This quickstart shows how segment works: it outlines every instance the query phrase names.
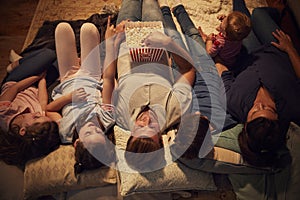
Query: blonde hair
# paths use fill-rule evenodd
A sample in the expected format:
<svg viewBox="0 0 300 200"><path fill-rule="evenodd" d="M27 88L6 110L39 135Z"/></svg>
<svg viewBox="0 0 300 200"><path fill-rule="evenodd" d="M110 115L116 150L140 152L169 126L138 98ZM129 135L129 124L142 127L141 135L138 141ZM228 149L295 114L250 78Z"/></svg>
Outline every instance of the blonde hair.
<svg viewBox="0 0 300 200"><path fill-rule="evenodd" d="M234 11L227 16L227 25L225 30L226 32L226 36L229 40L238 41L239 41L245 38L250 33L251 29L251 22L249 17L243 13L242 13L238 11Z"/></svg>

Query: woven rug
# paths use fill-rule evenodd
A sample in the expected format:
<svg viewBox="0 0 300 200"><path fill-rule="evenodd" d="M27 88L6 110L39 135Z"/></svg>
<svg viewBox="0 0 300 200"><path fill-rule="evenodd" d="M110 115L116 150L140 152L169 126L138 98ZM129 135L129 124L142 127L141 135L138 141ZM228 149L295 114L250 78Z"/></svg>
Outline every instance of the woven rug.
<svg viewBox="0 0 300 200"><path fill-rule="evenodd" d="M95 13L102 13L108 10L118 10L121 4L122 0L51 0L40 0L36 9L35 14L33 19L24 44L23 49L29 45L32 41L36 34L38 30L42 25L45 20L53 21L54 20L69 20L86 19L91 15ZM217 27L219 23L217 19L217 15L222 14L228 14L232 9L232 0L203 0L199 1L191 0L182 0L185 7L194 23L195 23L196 27L201 26L204 32L207 33L215 32L215 27ZM248 8L251 12L253 8L266 5L265 0L245 0ZM169 0L169 5L172 6L178 0ZM178 28L179 27L175 19L174 20Z"/></svg>
<svg viewBox="0 0 300 200"><path fill-rule="evenodd" d="M119 9L119 6L122 0L79 0L81 1L75 0L40 0L37 7L27 35L26 39L24 43L23 48L24 49L32 42L38 30L42 25L44 21L49 20L49 21L60 20L71 20L86 19L95 13L104 13L108 11L117 10Z"/></svg>

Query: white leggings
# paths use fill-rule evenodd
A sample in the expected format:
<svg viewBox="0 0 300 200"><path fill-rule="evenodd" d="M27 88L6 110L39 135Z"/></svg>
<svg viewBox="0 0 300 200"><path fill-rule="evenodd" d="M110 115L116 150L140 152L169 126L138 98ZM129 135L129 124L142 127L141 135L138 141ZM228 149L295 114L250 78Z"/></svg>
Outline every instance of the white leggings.
<svg viewBox="0 0 300 200"><path fill-rule="evenodd" d="M71 26L67 22L62 22L57 25L55 32L55 41L60 77L61 82L69 78L76 76L82 75L86 75L94 78L100 80L102 72L100 71L102 70L100 58L100 46L99 48L100 40L100 35L98 30L94 24L90 23L84 23L80 30L80 41L81 57L79 62L77 54L75 34Z"/></svg>

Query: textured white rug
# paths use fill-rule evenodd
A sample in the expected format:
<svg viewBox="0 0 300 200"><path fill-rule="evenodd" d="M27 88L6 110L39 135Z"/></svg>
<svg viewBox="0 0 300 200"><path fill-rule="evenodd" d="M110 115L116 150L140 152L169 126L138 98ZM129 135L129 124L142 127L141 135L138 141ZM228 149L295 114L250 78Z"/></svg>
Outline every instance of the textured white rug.
<svg viewBox="0 0 300 200"><path fill-rule="evenodd" d="M39 28L45 20L56 20L63 19L68 20L85 19L91 15L91 14L103 12L103 7L107 7L107 6L111 8L115 6L117 10L120 7L122 0L79 0L81 1L73 0L40 0L38 5L27 36L26 40L24 44L24 48L30 44ZM183 4L186 8L197 28L200 25L205 33L215 32L215 28L218 26L219 22L217 19L217 15L222 14L228 14L232 9L232 0L182 0ZM253 8L266 5L265 0L245 0L248 8L251 12ZM176 0L168 0L171 7Z"/></svg>

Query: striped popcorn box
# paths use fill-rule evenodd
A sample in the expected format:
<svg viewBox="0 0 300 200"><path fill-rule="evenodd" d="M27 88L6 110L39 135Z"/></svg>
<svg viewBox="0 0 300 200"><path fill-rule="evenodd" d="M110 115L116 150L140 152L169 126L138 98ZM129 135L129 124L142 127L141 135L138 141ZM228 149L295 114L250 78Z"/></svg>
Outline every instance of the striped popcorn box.
<svg viewBox="0 0 300 200"><path fill-rule="evenodd" d="M157 48L145 47L143 43L144 39L150 34L153 32L157 31L164 32L163 30L163 26L161 21L155 21L151 22L127 22L125 26L125 28L126 42L128 47L132 62L156 62L160 60L165 50L164 48Z"/></svg>
<svg viewBox="0 0 300 200"><path fill-rule="evenodd" d="M143 47L141 48L129 48L131 59L134 62L156 62L160 60L165 50L166 49L160 48Z"/></svg>

